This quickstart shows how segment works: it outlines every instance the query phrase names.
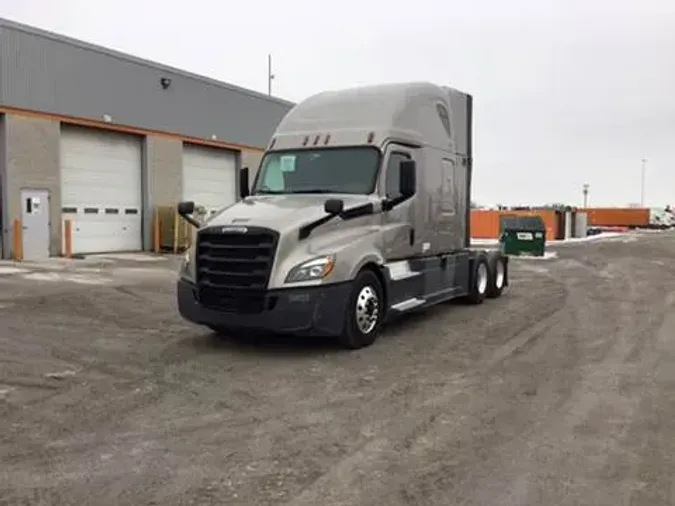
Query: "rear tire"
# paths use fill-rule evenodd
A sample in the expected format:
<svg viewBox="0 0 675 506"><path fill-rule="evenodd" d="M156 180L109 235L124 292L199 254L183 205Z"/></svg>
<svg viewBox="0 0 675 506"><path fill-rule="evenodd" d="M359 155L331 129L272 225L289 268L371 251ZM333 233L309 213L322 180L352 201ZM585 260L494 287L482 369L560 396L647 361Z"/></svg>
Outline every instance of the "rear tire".
<svg viewBox="0 0 675 506"><path fill-rule="evenodd" d="M507 275L507 270L506 261L504 257L500 255L495 255L490 259L489 266L490 264L489 275L489 281L486 296L489 298L497 298L501 296L506 285Z"/></svg>
<svg viewBox="0 0 675 506"><path fill-rule="evenodd" d="M378 277L371 270L362 270L354 281L347 308L347 314L345 320L345 326L339 340L342 345L349 349L358 349L372 345L377 338L383 318L385 309L384 304L383 289Z"/></svg>
<svg viewBox="0 0 675 506"><path fill-rule="evenodd" d="M489 264L487 258L483 254L476 256L476 257L473 263L473 268L471 272L470 283L470 292L466 299L469 303L477 305L483 303L486 297L491 276Z"/></svg>

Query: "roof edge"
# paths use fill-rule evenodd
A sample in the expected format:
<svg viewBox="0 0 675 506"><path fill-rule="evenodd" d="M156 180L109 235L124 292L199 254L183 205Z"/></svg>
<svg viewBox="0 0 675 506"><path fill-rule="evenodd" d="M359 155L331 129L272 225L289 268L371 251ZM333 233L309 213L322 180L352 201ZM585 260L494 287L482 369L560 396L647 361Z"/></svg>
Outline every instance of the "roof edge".
<svg viewBox="0 0 675 506"><path fill-rule="evenodd" d="M83 49L91 50L104 55L111 56L126 61L169 72L242 94L270 102L288 106L292 106L296 103L287 100L271 96L252 90L221 81L205 76L143 58L71 37L67 36L0 17L0 29L5 28L19 31L29 34L68 44Z"/></svg>

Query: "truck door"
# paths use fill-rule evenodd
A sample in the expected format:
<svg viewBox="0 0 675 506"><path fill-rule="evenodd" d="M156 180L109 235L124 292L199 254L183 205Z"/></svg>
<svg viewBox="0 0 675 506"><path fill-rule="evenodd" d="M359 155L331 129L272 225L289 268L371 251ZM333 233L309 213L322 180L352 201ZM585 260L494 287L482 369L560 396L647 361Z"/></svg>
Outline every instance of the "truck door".
<svg viewBox="0 0 675 506"><path fill-rule="evenodd" d="M384 213L383 220L385 231L383 238L384 254L387 260L408 258L414 255L419 241L419 231L415 231L415 208L414 204L416 196L389 211ZM411 152L406 148L395 145L389 145L385 151L384 170L380 178L380 192L389 198L393 198L399 195L399 187L400 161L409 160L414 158Z"/></svg>

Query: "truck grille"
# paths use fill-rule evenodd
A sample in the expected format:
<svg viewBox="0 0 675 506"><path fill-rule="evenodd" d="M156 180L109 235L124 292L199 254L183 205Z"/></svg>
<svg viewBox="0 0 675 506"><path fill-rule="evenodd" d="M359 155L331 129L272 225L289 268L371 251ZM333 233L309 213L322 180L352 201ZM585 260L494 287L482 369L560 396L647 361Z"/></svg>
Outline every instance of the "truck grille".
<svg viewBox="0 0 675 506"><path fill-rule="evenodd" d="M196 254L197 284L199 301L203 306L225 312L246 313L258 313L263 311L265 302L265 294L274 259L279 234L272 230L256 227L246 227L246 233L221 232L222 227L211 227L198 232Z"/></svg>

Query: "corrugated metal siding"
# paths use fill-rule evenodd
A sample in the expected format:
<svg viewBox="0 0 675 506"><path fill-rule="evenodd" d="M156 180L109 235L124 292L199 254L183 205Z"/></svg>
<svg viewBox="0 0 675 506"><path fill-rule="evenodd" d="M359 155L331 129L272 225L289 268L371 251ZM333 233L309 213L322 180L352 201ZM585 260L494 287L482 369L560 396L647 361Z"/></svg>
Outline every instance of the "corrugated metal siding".
<svg viewBox="0 0 675 506"><path fill-rule="evenodd" d="M9 257L9 251L7 245L7 236L9 224L6 191L6 150L5 145L6 141L5 130L5 120L4 115L0 113L0 260Z"/></svg>
<svg viewBox="0 0 675 506"><path fill-rule="evenodd" d="M4 89L5 87L3 78L4 72L4 58L2 49L3 37L3 32L4 30L2 25L0 23L0 105L5 102L4 95Z"/></svg>
<svg viewBox="0 0 675 506"><path fill-rule="evenodd" d="M208 139L215 134L220 141L264 148L277 125L293 104L242 90L231 89L221 84L162 67L156 67L131 57L127 58L112 52L62 40L50 34L33 33L33 30L9 25L4 20L4 26L0 27L0 105L100 121L106 113L118 124ZM162 77L167 77L173 80L169 89L163 90L159 82Z"/></svg>

